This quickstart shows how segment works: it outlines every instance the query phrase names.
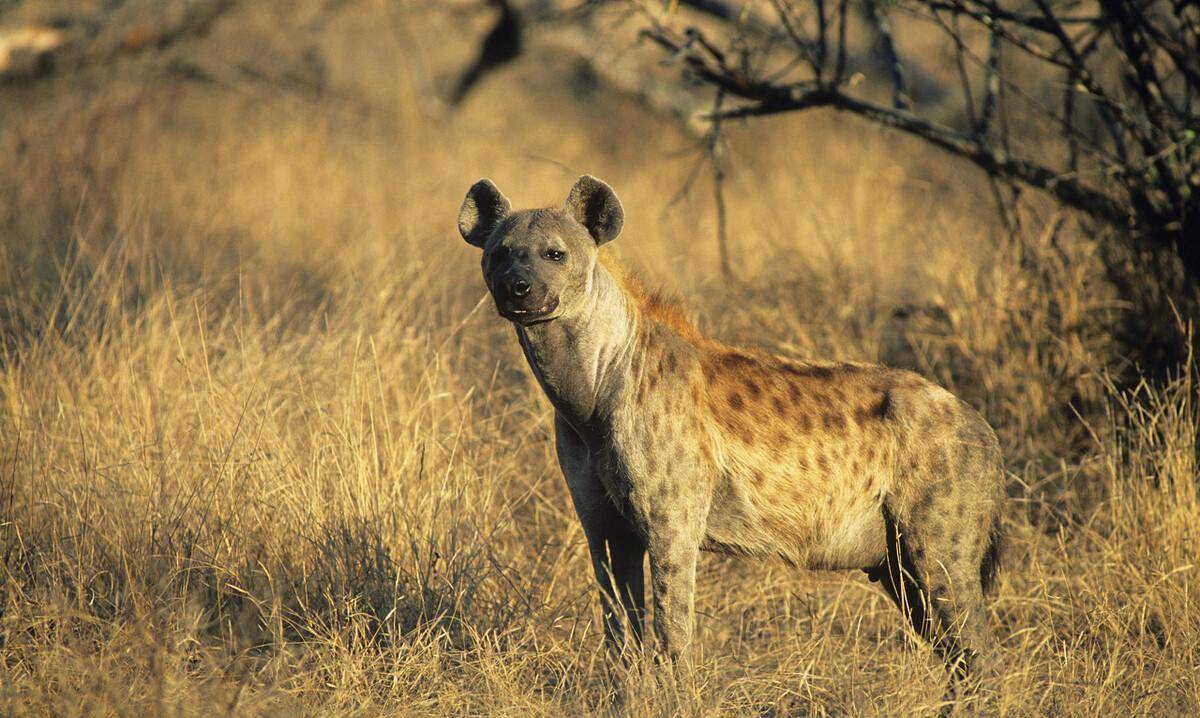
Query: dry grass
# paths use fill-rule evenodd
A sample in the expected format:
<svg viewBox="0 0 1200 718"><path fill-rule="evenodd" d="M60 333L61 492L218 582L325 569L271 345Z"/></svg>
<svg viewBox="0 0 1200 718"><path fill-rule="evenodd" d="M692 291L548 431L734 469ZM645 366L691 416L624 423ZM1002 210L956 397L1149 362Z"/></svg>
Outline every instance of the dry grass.
<svg viewBox="0 0 1200 718"><path fill-rule="evenodd" d="M1197 496L1198 365L1166 384L1119 390L1107 377L1121 361L1111 331L1121 316L1087 236L1070 221L1053 233L1050 214L1030 207L1024 244L1002 242L979 177L899 138L823 114L737 130L730 192L731 240L739 282L720 281L705 187L670 206L691 164L672 125L601 89L578 96L558 82L571 63L552 54L525 60L482 88L458 116L427 117L424 82L450 74L469 47L442 13L390 16L371 4L350 5L314 33L266 2L235 11L203 38L169 53L4 91L0 206L0 533L4 554L0 594L0 712L9 715L281 714L556 715L604 712L611 699L585 546L552 455L550 412L482 291L475 252L454 233L455 208L469 182L488 174L521 205L557 202L582 170L610 179L627 204L627 230L614 249L695 306L706 332L804 355L884 360L916 367L967 397L995 423L1010 457L1009 548L993 612L1007 668L999 711L1007 715L1196 715L1200 704L1200 500ZM942 669L905 631L889 600L860 576L822 575L707 556L701 565L699 667L693 683L674 693L648 684L632 696L629 715L906 715L932 712L942 694ZM318 95L249 79L235 68L251 58L271 78L302 62L307 41L325 58L328 90ZM197 83L165 69L181 56L201 62L217 80ZM920 306L905 322L891 318L897 306Z"/></svg>

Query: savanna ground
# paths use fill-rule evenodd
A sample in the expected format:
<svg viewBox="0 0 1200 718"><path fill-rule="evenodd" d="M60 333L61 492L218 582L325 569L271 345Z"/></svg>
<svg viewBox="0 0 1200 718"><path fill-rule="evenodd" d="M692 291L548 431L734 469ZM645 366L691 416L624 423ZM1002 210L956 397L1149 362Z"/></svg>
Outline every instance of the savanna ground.
<svg viewBox="0 0 1200 718"><path fill-rule="evenodd" d="M694 142L674 123L578 71L575 60L538 43L449 114L431 98L466 61L489 18L468 3L449 9L362 1L339 4L262 2L235 7L195 37L0 89L0 661L0 713L7 715L573 715L605 712L611 700L587 550L553 457L551 411L528 373L512 335L485 298L476 252L455 233L456 208L470 182L489 175L520 207L561 202L576 175L587 171L611 182L627 207L626 231L609 250L682 298L712 335L797 355L883 361L928 374L979 407L997 429L1009 459L1008 549L991 611L1006 669L998 712L1009 715L1196 715L1200 706L1200 509L1197 493L1197 376L1195 363L1139 385L1114 337L1130 310L1109 287L1088 227L1030 200L1016 240L1003 231L979 173L902 137L829 113L730 127L729 238L736 281L720 276L708 176L673 203L695 161ZM695 680L675 693L648 684L631 698L628 715L922 715L937 709L945 674L879 589L860 575L827 575L705 556L698 581L699 657ZM5 23L36 16L45 8L33 3L5 9ZM113 26L144 21L135 4Z"/></svg>

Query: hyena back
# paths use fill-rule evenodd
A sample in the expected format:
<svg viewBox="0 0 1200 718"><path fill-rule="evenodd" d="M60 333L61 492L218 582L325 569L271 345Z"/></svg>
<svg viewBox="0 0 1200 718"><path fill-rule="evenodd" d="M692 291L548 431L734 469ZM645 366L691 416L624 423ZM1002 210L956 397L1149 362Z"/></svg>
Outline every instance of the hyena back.
<svg viewBox="0 0 1200 718"><path fill-rule="evenodd" d="M644 612L643 562L648 553L659 646L672 659L681 655L692 637L695 563L701 550L778 559L812 569L862 569L890 595L920 634L931 641L956 678L992 671L995 659L983 602L997 564L999 515L1003 497L1002 457L994 432L977 412L949 392L910 372L862 363L800 361L725 345L702 335L677 307L597 255L599 246L620 233L624 213L611 187L586 175L575 184L563 208L516 211L489 180L473 185L460 210L459 230L467 241L483 249L483 274L501 315L512 321L530 367L555 409L557 455L588 542L603 602L607 635L616 648L625 645L625 626L640 641Z"/></svg>

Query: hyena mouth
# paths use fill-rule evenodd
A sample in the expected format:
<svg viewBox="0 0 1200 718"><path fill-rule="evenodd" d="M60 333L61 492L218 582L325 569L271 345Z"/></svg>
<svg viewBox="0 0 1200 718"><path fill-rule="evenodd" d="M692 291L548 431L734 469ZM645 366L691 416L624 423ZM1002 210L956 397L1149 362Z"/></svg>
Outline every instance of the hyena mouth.
<svg viewBox="0 0 1200 718"><path fill-rule="evenodd" d="M533 309L520 309L510 308L500 309L499 313L504 318L523 325L527 325L549 320L557 308L559 303L557 298L549 300L546 304L539 308Z"/></svg>

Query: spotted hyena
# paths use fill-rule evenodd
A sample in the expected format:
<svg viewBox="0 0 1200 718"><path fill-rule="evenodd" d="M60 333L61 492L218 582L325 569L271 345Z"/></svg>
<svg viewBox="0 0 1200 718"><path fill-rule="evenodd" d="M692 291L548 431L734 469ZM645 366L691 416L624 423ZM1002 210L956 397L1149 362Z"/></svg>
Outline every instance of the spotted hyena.
<svg viewBox="0 0 1200 718"><path fill-rule="evenodd" d="M598 248L619 234L625 215L611 187L587 175L576 181L563 207L515 211L493 183L482 179L468 190L457 223L465 241L482 249L482 273L501 316L511 321L530 367L554 407L557 455L586 536L603 603L607 636L617 649L626 645L627 631L640 642L644 611L643 560L648 553L659 648L671 659L679 658L692 637L694 580L699 551L777 558L810 569L862 569L885 589L921 635L930 640L956 677L989 672L995 660L983 603L997 564L1003 474L1001 453L993 431L975 409L914 373L864 363L801 361L726 345L700 334L677 307L598 255Z"/></svg>

